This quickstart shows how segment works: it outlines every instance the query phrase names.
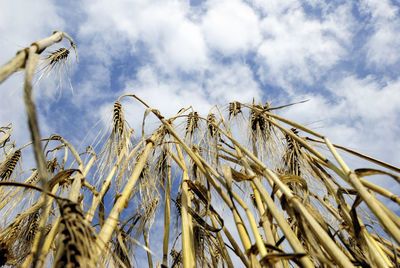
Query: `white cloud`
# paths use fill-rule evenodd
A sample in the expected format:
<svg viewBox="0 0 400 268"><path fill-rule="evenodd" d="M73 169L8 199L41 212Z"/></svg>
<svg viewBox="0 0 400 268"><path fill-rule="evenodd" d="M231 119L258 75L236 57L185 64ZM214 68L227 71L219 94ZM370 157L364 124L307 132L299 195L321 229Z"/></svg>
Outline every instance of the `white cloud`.
<svg viewBox="0 0 400 268"><path fill-rule="evenodd" d="M19 0L3 0L0 12L0 31L2 35L0 38L0 43L2 48L0 54L0 65L7 61L14 56L17 51L24 48L34 42L51 35L54 30L63 30L64 22L57 14L55 7L50 0L29 1Z"/></svg>
<svg viewBox="0 0 400 268"><path fill-rule="evenodd" d="M374 34L370 39L366 45L367 51L367 61L372 64L379 69L383 66L391 65L399 62L400 56L400 38L398 34L400 27L396 30L394 25L384 25L378 26Z"/></svg>
<svg viewBox="0 0 400 268"><path fill-rule="evenodd" d="M262 93L251 69L258 69L258 74L264 83L280 86L296 95L303 95L307 90L300 92L296 89L297 82L303 83L313 88L316 82L330 72L337 72L335 68L340 61L350 56L351 50L356 49L352 42L356 33L360 28L352 14L352 5L347 3L339 4L309 1L309 5L321 11L321 16L310 16L299 1L249 1L245 2L236 1L208 1L195 16L188 4L180 1L143 1L111 3L107 1L86 2L88 20L81 29L81 37L94 37L92 45L99 48L99 54L92 55L101 59L101 55L106 55L108 64L120 53L139 53L135 47L139 42L149 54L148 62L132 78L128 72L120 82L127 84L125 93L135 93L167 116L174 115L180 108L192 105L201 113L206 113L212 104L226 104L230 101L235 100L250 102L252 97L261 98ZM388 127L397 117L392 115L399 112L393 103L385 106L379 97L395 94L395 86L385 87L371 78L359 79L350 74L346 78L342 78L328 86L335 99L329 99L323 95L309 94L312 101L304 105L304 111L300 112L296 106L290 109L302 123L312 123L317 120L323 120L324 127L343 144L351 143L360 148L369 143L374 134L363 138L357 137L358 131L366 131L365 125L380 124L384 131L391 132ZM238 60L224 64L211 57L213 50L225 55L241 55L252 50L258 51L254 67ZM369 112L367 102L374 98L377 111L385 111L393 116L386 117L378 112L375 115ZM138 105L131 113L131 117L141 124L143 108ZM384 9L373 16L378 17L388 10ZM182 75L182 71L190 73L189 77ZM349 88L345 91L339 91L338 88ZM344 112L351 116L340 116ZM289 102L287 98L283 102Z"/></svg>
<svg viewBox="0 0 400 268"><path fill-rule="evenodd" d="M63 30L64 23L63 19L58 16L56 8L51 1L47 0L31 1L16 0L8 1L10 0L2 1L2 7L0 10L0 31L2 34L0 41L1 48L0 53L0 66L15 56L16 52L28 46L32 43L51 35L54 30ZM23 72L13 73L13 75L0 85L0 91L3 95L0 99L0 125L4 126L11 122L14 124L14 130L12 138L17 141L18 146L25 144L30 138L25 113L25 108L23 100ZM45 121L40 118L41 132L44 135L48 134L51 123ZM35 88L34 92L37 105L46 93Z"/></svg>
<svg viewBox="0 0 400 268"><path fill-rule="evenodd" d="M399 63L400 59L400 38L399 34L400 28L400 13L399 8L393 5L388 1L365 0L360 3L360 10L371 16L371 26L373 29L373 33L365 45L367 53L366 59L368 64L378 69L383 69L388 66Z"/></svg>
<svg viewBox="0 0 400 268"><path fill-rule="evenodd" d="M171 25L170 32L167 33L168 37L164 42L157 42L160 47L153 48L158 62L165 70L176 69L185 71L200 70L207 64L206 47L202 36L198 26L186 20L177 21L175 26Z"/></svg>
<svg viewBox="0 0 400 268"><path fill-rule="evenodd" d="M392 5L390 0L364 0L360 2L360 8L363 12L368 13L373 17L371 18L376 19L378 20L382 18L393 19L395 19L398 11L398 9L396 6Z"/></svg>
<svg viewBox="0 0 400 268"><path fill-rule="evenodd" d="M279 14L273 13L263 19L261 26L264 40L258 51L259 58L258 62L260 65L259 74L263 81L277 85L289 89L298 81L311 85L322 76L347 54L345 45L351 37L349 29L351 26L351 20L347 19L338 20L341 15L345 14L349 15L349 7L344 5L337 8L337 11L325 14L321 19L309 19L302 8L290 8Z"/></svg>
<svg viewBox="0 0 400 268"><path fill-rule="evenodd" d="M224 55L230 55L238 53L244 53L255 48L261 40L261 35L259 29L259 20L257 14L246 4L240 1L212 1L208 3L209 8L206 15L203 18L203 24L202 26L205 38L210 49L215 49Z"/></svg>
<svg viewBox="0 0 400 268"><path fill-rule="evenodd" d="M121 89L105 92L111 85L111 70L114 59L122 60L127 56L138 52L137 45L141 44L149 54L148 62L135 73L125 73L119 82L127 85L126 93L135 93L168 116L176 113L180 108L192 105L201 112L206 113L212 104L225 104L234 100L250 102L253 97L260 99L262 94L260 86L256 81L252 69L258 69L258 74L264 83L281 86L299 95L303 93L294 90L298 81L313 87L316 81L333 69L339 61L348 55L356 24L351 12L351 4L336 5L310 1L310 5L321 9L321 18L310 17L299 2L294 0L265 2L261 1L207 1L202 6L204 12L193 15L194 10L185 1L124 1L112 2L100 0L85 2L84 9L87 13L87 21L79 27L80 50L84 57L90 58L90 65L84 66L89 78L74 88L76 92L72 102L81 105L83 100L116 97L121 93ZM329 127L331 133L347 133L343 141L353 140L355 130L366 131L364 124L370 126L377 125L382 132L373 134L393 133L390 127L398 118L399 111L396 107L398 80L391 80L385 84L376 81L374 76L360 79L350 74L333 85L327 85L335 99L334 103L321 95L312 94L312 101L305 105L307 112L303 111L299 120L307 124L314 121L316 115L341 131ZM387 1L364 1L360 6L364 12L371 14L375 32L367 44L369 61L379 65L384 59L388 65L396 61L396 40L393 34L398 32L396 15L399 11ZM61 26L63 22L56 14L55 7L43 0L42 9L29 5L30 13L26 12L24 23L30 22L33 30L27 31L24 25L8 15L21 6L23 2L11 2L2 10L1 25L15 25L12 31L6 29L11 39L20 42L12 33L22 33L30 42L43 36L52 21ZM242 59L236 59L226 64L211 58L213 49L224 55L239 55L254 50L258 52L254 66L250 66ZM362 123L349 123L340 115L344 110L351 118ZM18 107L18 103L7 102L3 104ZM21 122L20 115L12 115ZM297 106L288 110L297 111ZM129 62L127 68L136 62ZM375 53L378 49L386 52Z"/></svg>
<svg viewBox="0 0 400 268"><path fill-rule="evenodd" d="M251 102L252 98L259 99L261 98L262 93L257 82L254 80L253 73L248 65L242 63L236 62L228 66L222 65L215 65L209 70L210 74L207 78L204 79L205 85L205 89L207 92L209 99L215 103L221 105L225 105L232 101Z"/></svg>
<svg viewBox="0 0 400 268"><path fill-rule="evenodd" d="M284 14L290 10L297 10L295 9L301 8L301 2L296 0L273 0L269 1L259 0L251 0L250 3L258 9L262 11L262 13L267 14L273 16Z"/></svg>
<svg viewBox="0 0 400 268"><path fill-rule="evenodd" d="M203 67L207 62L207 52L205 44L198 25L194 24L188 17L189 10L185 4L175 1L136 1L130 2L122 1L118 2L100 1L88 1L85 6L88 18L85 24L80 28L81 38L90 38L93 36L100 36L104 43L109 44L123 44L124 48L117 51L124 53L131 51L134 52L137 42L143 42L154 58L155 62L166 71L172 71L176 69L187 71L197 70ZM109 53L116 56L118 53L113 52L113 46L110 46L108 51L104 51L103 54ZM129 47L125 42L129 41ZM96 46L95 42L91 43Z"/></svg>
<svg viewBox="0 0 400 268"><path fill-rule="evenodd" d="M346 112L348 116L358 119L357 117L366 122L372 122L376 121L380 126L385 125L393 125L399 120L400 108L397 101L400 99L400 78L396 81L383 81L380 83L371 75L363 79L359 79L353 76L345 77L341 82L330 85L330 90L334 91L340 99L346 102Z"/></svg>

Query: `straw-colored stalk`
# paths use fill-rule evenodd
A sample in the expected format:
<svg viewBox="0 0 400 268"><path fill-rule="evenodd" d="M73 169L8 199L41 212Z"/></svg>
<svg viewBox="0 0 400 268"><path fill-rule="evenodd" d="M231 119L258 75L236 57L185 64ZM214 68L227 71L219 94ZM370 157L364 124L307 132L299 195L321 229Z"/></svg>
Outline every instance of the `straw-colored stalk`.
<svg viewBox="0 0 400 268"><path fill-rule="evenodd" d="M191 205L191 199L189 194L189 190L186 181L189 180L188 171L184 161L182 153L178 144L176 148L180 162L183 166L182 165L183 170L181 206L182 242L183 263L184 267L195 267L196 264L195 259L194 241L193 230L193 222L192 217L189 213L188 210Z"/></svg>
<svg viewBox="0 0 400 268"><path fill-rule="evenodd" d="M214 188L231 210L233 215L236 226L238 230L239 235L246 252L249 252L251 247L251 242L244 224L232 201L225 192L223 192L221 188L217 183L210 175L203 166L203 162L201 162L194 152L183 142L179 136L165 119L161 118L161 120L171 134L185 150L189 154L192 159L201 170L206 177L208 181ZM182 161L175 158L173 154L171 155L178 164ZM212 170L214 175L218 173ZM182 164L180 164L180 165L182 169ZM216 178L219 178L218 174ZM224 182L221 180L220 178L220 182Z"/></svg>
<svg viewBox="0 0 400 268"><path fill-rule="evenodd" d="M228 189L228 190L232 196L239 204L245 211L249 221L256 243L261 259L265 257L267 255L267 251L265 247L264 242L260 235L255 219L248 207L242 199L230 189ZM226 165L222 167L222 171L226 180L232 182L232 176L230 167Z"/></svg>
<svg viewBox="0 0 400 268"><path fill-rule="evenodd" d="M337 246L332 240L326 232L319 224L298 199L294 196L289 188L270 170L257 158L250 152L235 140L228 136L231 140L238 148L255 162L263 169L265 173L265 177L271 178L274 182L285 195L287 199L298 213L300 213L307 222L310 228L321 243L331 256L336 262L344 267L353 267L353 266L347 257ZM260 193L265 190L259 180L256 177L253 181L257 189ZM262 195L265 196L266 192Z"/></svg>
<svg viewBox="0 0 400 268"><path fill-rule="evenodd" d="M218 232L217 231L216 236L219 246L222 250L222 252L221 252L225 261L226 261L227 265L228 268L232 268L234 267L231 259L227 250L221 234L222 233ZM217 228L217 224L215 219L213 218L215 217L210 217L212 224L214 228Z"/></svg>
<svg viewBox="0 0 400 268"><path fill-rule="evenodd" d="M387 214L382 210L377 201L375 197L373 196L367 191L354 171L351 171L347 165L340 156L334 147L325 136L325 141L329 149L332 153L335 158L340 165L347 179L357 191L358 193L370 209L378 219L384 228L386 232L390 233L396 241L400 244L400 231Z"/></svg>
<svg viewBox="0 0 400 268"><path fill-rule="evenodd" d="M167 179L165 182L165 194L164 221L164 226L163 247L163 258L162 262L163 266L168 267L168 254L169 234L170 230L171 208L171 178L172 174L171 165L171 159L172 158L168 157L167 172Z"/></svg>
<svg viewBox="0 0 400 268"><path fill-rule="evenodd" d="M123 160L125 155L125 150L118 155L118 158L113 167L112 167L103 183L101 188L97 195L93 197L92 203L86 215L86 220L89 224L91 222L95 214L95 212L100 203L102 199L105 195L109 188L112 180L114 177L115 173ZM139 146L136 148L139 149Z"/></svg>
<svg viewBox="0 0 400 268"><path fill-rule="evenodd" d="M146 228L142 228L144 229L142 230L145 243L145 245L148 249L150 247L149 244L149 238L147 233ZM149 268L153 268L153 262L151 254L149 251L146 251L148 262L148 266Z"/></svg>
<svg viewBox="0 0 400 268"><path fill-rule="evenodd" d="M159 135L158 131L153 134L151 138L146 141L146 145L141 156L136 165L123 190L121 194L115 203L113 208L110 213L96 240L97 244L99 245L97 254L100 255L105 249L106 245L110 240L115 229L118 223L118 219L122 211L128 202L132 191L137 182L140 175L146 163L148 157L151 151L155 145L154 141Z"/></svg>

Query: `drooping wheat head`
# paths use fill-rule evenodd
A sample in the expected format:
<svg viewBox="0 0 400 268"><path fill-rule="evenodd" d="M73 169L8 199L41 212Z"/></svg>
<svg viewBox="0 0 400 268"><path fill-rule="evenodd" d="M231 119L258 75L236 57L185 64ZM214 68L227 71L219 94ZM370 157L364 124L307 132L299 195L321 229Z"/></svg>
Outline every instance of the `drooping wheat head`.
<svg viewBox="0 0 400 268"><path fill-rule="evenodd" d="M49 174L53 174L60 166L56 157L53 158L49 160L47 160L46 164L47 166L47 170L51 173Z"/></svg>
<svg viewBox="0 0 400 268"><path fill-rule="evenodd" d="M269 129L270 131L270 126L268 122L264 117L261 112L256 109L251 109L250 112L250 120L251 134L254 139L256 139L261 136L264 140L268 137ZM268 108L268 106L264 107L259 105L255 105L254 104L255 108L261 109L263 110Z"/></svg>
<svg viewBox="0 0 400 268"><path fill-rule="evenodd" d="M132 144L132 137L134 133L132 129L130 129L125 121L122 104L118 101L116 101L113 106L112 124L112 128L105 131L101 135L99 134L93 144L96 151L99 150L97 163L98 168L96 170L93 176L94 180L93 184L97 186L108 176L112 176L111 172L118 174L117 183L112 185L117 192L120 186L128 179L131 162L128 160L124 162L124 158L130 151ZM100 146L102 147L99 149L95 147Z"/></svg>
<svg viewBox="0 0 400 268"><path fill-rule="evenodd" d="M242 113L241 107L241 103L240 103L237 101L229 103L229 119L230 119L237 116L240 113Z"/></svg>
<svg viewBox="0 0 400 268"><path fill-rule="evenodd" d="M189 137L190 141L192 139L193 135L195 132L199 127L199 122L198 113L196 112L190 112L187 119L186 124L185 133L185 137Z"/></svg>
<svg viewBox="0 0 400 268"><path fill-rule="evenodd" d="M175 215L177 216L177 222L178 220L181 216L181 214L182 196L180 192L179 191L174 201L175 207L175 211L176 211Z"/></svg>
<svg viewBox="0 0 400 268"><path fill-rule="evenodd" d="M0 148L4 148L8 142L10 142L11 133L12 129L12 124L9 124L9 125L2 127L0 127L0 133L4 134L0 137Z"/></svg>
<svg viewBox="0 0 400 268"><path fill-rule="evenodd" d="M78 169L65 169L67 170L62 170L56 174L53 178L49 180L48 184L48 188L51 189L52 189L57 183L60 187L65 188L71 185L72 181L70 177L71 177L74 172L80 172L80 170Z"/></svg>
<svg viewBox="0 0 400 268"><path fill-rule="evenodd" d="M31 177L27 182L29 184L36 185L40 178L39 177L37 170L35 169Z"/></svg>
<svg viewBox="0 0 400 268"><path fill-rule="evenodd" d="M144 212L141 219L144 223L145 221L146 226L150 229L152 224L154 221L155 214L158 207L159 201L159 199L158 198L154 198L154 199L150 201L148 205L145 207Z"/></svg>
<svg viewBox="0 0 400 268"><path fill-rule="evenodd" d="M288 173L291 174L299 176L303 175L302 174L300 166L301 156L300 148L301 150L301 145L299 144L288 135L285 136L287 146L283 156L283 160ZM296 135L298 135L298 131L292 127L291 131Z"/></svg>
<svg viewBox="0 0 400 268"><path fill-rule="evenodd" d="M54 68L55 66L56 65L61 63L59 62L64 62L66 61L68 57L70 52L69 49L63 48L59 48L59 49L53 52L45 58L48 62L49 61L50 68Z"/></svg>
<svg viewBox="0 0 400 268"><path fill-rule="evenodd" d="M153 193L156 187L154 179L151 172L150 166L151 162L146 162L146 163L140 174L139 179L139 184L138 186L140 194L140 203L144 205L148 203L149 201L153 199ZM140 152L137 157L136 162L140 160L141 157L143 152Z"/></svg>
<svg viewBox="0 0 400 268"><path fill-rule="evenodd" d="M57 250L54 263L54 267L95 267L100 262L97 260L95 239L94 235L94 231L91 226L87 225L86 221L84 220L84 216L78 204L65 199L56 200L59 205L61 218L60 227L60 237L56 252Z"/></svg>
<svg viewBox="0 0 400 268"><path fill-rule="evenodd" d="M155 175L160 178L156 181L159 181L160 186L163 188L165 187L165 181L168 175L168 150L167 145L163 145L157 159L156 158L155 171Z"/></svg>
<svg viewBox="0 0 400 268"><path fill-rule="evenodd" d="M121 103L118 101L117 100L114 104L113 123L113 133L122 137L124 130L124 117Z"/></svg>
<svg viewBox="0 0 400 268"><path fill-rule="evenodd" d="M0 168L0 178L3 180L10 180L12 174L21 156L21 151L19 150L17 150L9 157L5 159Z"/></svg>
<svg viewBox="0 0 400 268"><path fill-rule="evenodd" d="M280 142L280 138L275 130L274 126L271 124L270 120L272 120L270 116L265 114L270 108L270 102L266 102L265 105L257 105L253 103L252 105L248 106L250 110L249 113L248 127L249 133L249 139L251 143L253 148L253 152L263 161L267 160L270 165L277 165L280 161L278 155L281 148Z"/></svg>
<svg viewBox="0 0 400 268"><path fill-rule="evenodd" d="M201 172L199 172L197 164L193 161L190 161L189 170L193 179L196 180L196 179L201 180L203 179L202 176ZM191 148L194 153L197 154L201 155L202 151L200 147L198 146L193 145Z"/></svg>
<svg viewBox="0 0 400 268"><path fill-rule="evenodd" d="M40 82L44 78L50 76L50 74L54 73L54 75L57 80L57 88L60 89L63 83L63 77L66 76L69 85L73 93L73 89L69 74L70 64L69 60L71 46L69 49L62 47L46 55L40 64L40 69L39 71L40 75L36 82ZM60 96L61 98L61 93Z"/></svg>
<svg viewBox="0 0 400 268"><path fill-rule="evenodd" d="M218 122L216 117L215 114L211 113L207 116L207 117L208 134L213 138L216 137L218 137L218 130L216 126Z"/></svg>

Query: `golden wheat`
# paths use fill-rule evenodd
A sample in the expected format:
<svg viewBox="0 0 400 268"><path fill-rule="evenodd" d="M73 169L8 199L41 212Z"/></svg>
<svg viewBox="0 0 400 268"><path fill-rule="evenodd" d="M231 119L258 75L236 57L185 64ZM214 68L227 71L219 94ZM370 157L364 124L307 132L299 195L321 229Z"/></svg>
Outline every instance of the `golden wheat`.
<svg viewBox="0 0 400 268"><path fill-rule="evenodd" d="M328 138L300 124L276 115L273 111L295 104L272 107L269 101L264 104L232 102L225 107L214 106L205 119L190 107L182 109L174 117L166 118L135 95L122 95L113 105L112 122L94 143L94 149L81 154L60 135L41 140L32 93L32 78L36 66L38 54L64 36L69 40L72 49L76 46L65 33L56 32L52 36L29 47L0 69L0 82L20 67L25 67L26 106L33 142L23 147L32 146L37 160L36 167L28 169L22 163L21 149L15 150L11 138L12 125L0 128L0 147L4 149L0 172L1 201L0 210L5 215L0 227L0 265L71 267L88 267L105 266L132 267L139 256L146 254L148 267L153 267L155 260L163 267L233 267L239 265L247 267L395 267L400 265L400 219L396 212L400 197L390 189L386 189L363 176L387 176L396 186L400 181L400 168L330 142ZM142 125L142 137L135 137L125 120L121 100L126 97L133 98L144 105L145 114ZM44 58L50 70L68 61L70 49L60 48ZM162 256L150 248L162 238L158 227L156 231L151 228L154 221L159 222L162 203L164 219ZM366 167L351 171L337 149L351 157L364 160ZM147 116L151 111L160 122L155 130L146 135L144 129ZM172 201L175 205L175 211L170 208ZM87 159L81 158L82 154L87 154ZM42 187L36 185L40 178Z"/></svg>

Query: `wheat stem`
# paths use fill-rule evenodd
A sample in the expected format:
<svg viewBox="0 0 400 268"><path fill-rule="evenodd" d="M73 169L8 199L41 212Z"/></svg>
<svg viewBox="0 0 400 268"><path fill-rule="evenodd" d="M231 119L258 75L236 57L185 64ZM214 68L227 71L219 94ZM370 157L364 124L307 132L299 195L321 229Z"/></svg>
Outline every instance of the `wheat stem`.
<svg viewBox="0 0 400 268"><path fill-rule="evenodd" d="M132 190L136 184L139 177L145 165L150 152L155 145L154 140L160 135L159 131L156 131L151 138L146 141L146 145L143 152L127 182L121 194L117 200L108 217L97 238L96 241L99 246L98 247L97 254L100 256L105 249L107 244L110 240L115 229L118 223L118 219L123 209L129 201L129 198L131 195Z"/></svg>
<svg viewBox="0 0 400 268"><path fill-rule="evenodd" d="M163 259L162 263L166 268L168 265L168 250L169 236L170 228L171 206L171 178L172 174L171 165L171 159L169 156L168 160L167 175L167 179L165 182L165 196L164 200L165 204L164 213L164 227L163 248ZM170 149L169 147L168 145L168 149Z"/></svg>
<svg viewBox="0 0 400 268"><path fill-rule="evenodd" d="M189 180L188 171L184 161L183 155L179 145L176 145L176 150L179 158L183 166L182 189L181 211L182 227L182 243L183 263L184 267L195 267L196 262L195 261L194 241L193 232L193 223L192 216L187 212L191 206L191 199L189 195L188 186L186 181Z"/></svg>
<svg viewBox="0 0 400 268"><path fill-rule="evenodd" d="M400 244L400 230L393 222L389 217L380 207L378 203L376 198L369 193L365 188L359 178L354 171L351 171L347 165L339 155L334 147L325 136L325 141L329 149L332 153L335 158L341 166L343 170L346 175L347 179L356 190L372 212L378 219L387 232Z"/></svg>

